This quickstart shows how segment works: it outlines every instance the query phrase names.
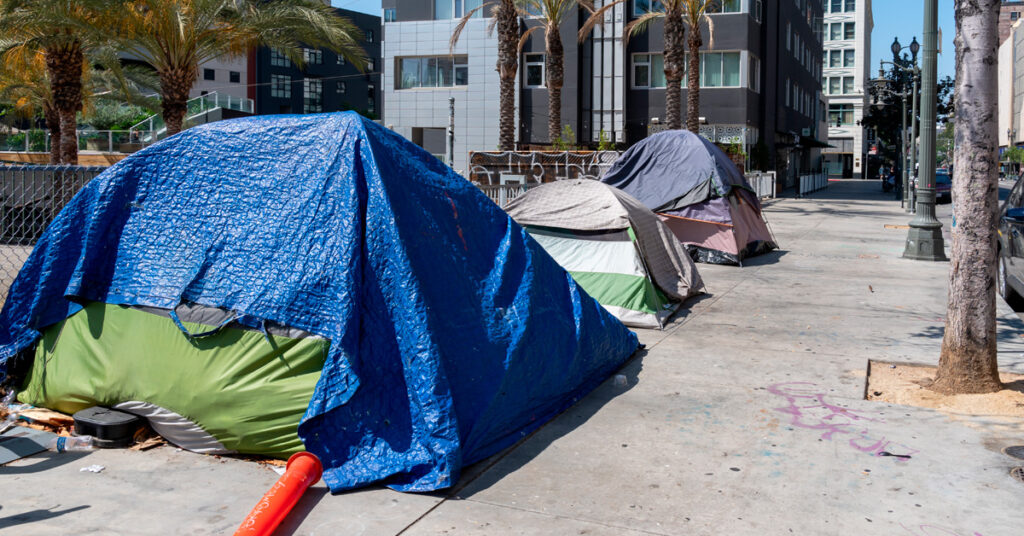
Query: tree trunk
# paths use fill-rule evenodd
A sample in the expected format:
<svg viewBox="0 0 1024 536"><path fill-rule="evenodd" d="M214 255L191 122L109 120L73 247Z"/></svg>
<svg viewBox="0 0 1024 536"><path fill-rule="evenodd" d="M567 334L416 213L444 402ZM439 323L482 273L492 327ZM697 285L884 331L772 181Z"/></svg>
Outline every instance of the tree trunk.
<svg viewBox="0 0 1024 536"><path fill-rule="evenodd" d="M681 85L686 64L685 26L682 12L679 6L669 6L665 16L664 28L665 42L664 69L667 87L666 92L666 119L668 128L674 130L682 129L681 96Z"/></svg>
<svg viewBox="0 0 1024 536"><path fill-rule="evenodd" d="M553 143L560 137L562 128L561 115L561 90L563 85L564 75L563 61L564 51L559 28L556 26L548 28L545 34L546 38L546 81L549 99L549 119L548 123L549 133L549 143Z"/></svg>
<svg viewBox="0 0 1024 536"><path fill-rule="evenodd" d="M53 105L58 115L62 134L59 140L60 163L64 164L78 165L78 144L76 135L77 123L76 113L82 108L82 74L84 57L79 40L70 39L60 44L51 46L44 49L47 72L50 78L51 90L53 97Z"/></svg>
<svg viewBox="0 0 1024 536"><path fill-rule="evenodd" d="M499 149L503 151L511 151L515 149L515 127L516 123L515 108L515 96L516 78L518 67L518 42L520 31L518 18L513 0L503 0L496 9L498 40L498 62L497 67L500 82L499 97L500 112L499 125Z"/></svg>
<svg viewBox="0 0 1024 536"><path fill-rule="evenodd" d="M949 280L947 315L938 371L932 389L941 393L954 394L995 392L1002 388L997 369L995 247L998 201L997 120L997 24L1000 2L996 0L955 0L956 31L955 43L956 55L954 183L952 189L957 225L953 230Z"/></svg>
<svg viewBox="0 0 1024 536"><path fill-rule="evenodd" d="M687 129L694 133L699 134L700 125L699 118L700 82L700 48L703 44L699 27L694 26L690 28L689 36L687 41L689 46L688 71L687 117L686 121Z"/></svg>
<svg viewBox="0 0 1024 536"><path fill-rule="evenodd" d="M52 165L61 164L61 134L60 119L56 110L51 105L44 105L44 114L46 125L50 135L50 158L49 163Z"/></svg>
<svg viewBox="0 0 1024 536"><path fill-rule="evenodd" d="M187 111L187 103L191 89L197 76L198 68L195 64L186 67L172 68L159 73L162 97L162 116L166 125L167 137L181 132Z"/></svg>

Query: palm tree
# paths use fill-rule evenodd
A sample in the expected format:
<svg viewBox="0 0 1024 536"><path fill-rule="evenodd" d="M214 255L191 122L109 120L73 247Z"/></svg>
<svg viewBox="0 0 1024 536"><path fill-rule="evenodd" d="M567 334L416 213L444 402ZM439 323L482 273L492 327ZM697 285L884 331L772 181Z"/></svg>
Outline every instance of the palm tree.
<svg viewBox="0 0 1024 536"><path fill-rule="evenodd" d="M591 2L584 0L515 0L517 10L521 16L536 19L539 24L528 29L520 38L517 55L533 32L543 30L545 38L545 82L548 92L548 104L549 112L548 119L549 141L553 143L560 137L562 129L561 116L561 92L564 80L564 49L559 28L568 16L577 14L580 6L592 11Z"/></svg>
<svg viewBox="0 0 1024 536"><path fill-rule="evenodd" d="M52 94L53 107L58 117L61 133L68 134L59 137L60 164L78 164L78 142L74 133L77 127L77 114L82 108L83 94L82 75L86 54L103 43L103 35L95 31L98 12L94 9L102 3L97 0L4 0L0 5L0 32L6 39L16 43L15 48L42 51Z"/></svg>
<svg viewBox="0 0 1024 536"><path fill-rule="evenodd" d="M31 51L23 48L19 50L9 51L0 56L0 102L10 102L17 117L24 118L33 118L42 113L50 136L50 164L60 164L61 134L59 117L54 105L50 83L46 70L45 54L40 51Z"/></svg>
<svg viewBox="0 0 1024 536"><path fill-rule="evenodd" d="M515 0L501 0L497 2L486 3L472 10L464 16L456 27L450 40L450 52L453 51L467 23L482 9L492 6L493 21L488 29L490 32L496 25L498 38L498 56L496 68L499 75L499 107L500 111L499 126L499 148L503 151L511 151L515 149L515 86L518 67L520 31L519 14Z"/></svg>
<svg viewBox="0 0 1024 536"><path fill-rule="evenodd" d="M666 116L668 128L678 129L682 128L681 113L681 82L684 76L684 63L687 71L687 129L699 134L700 48L704 43L700 30L701 23L707 21L709 33L713 31L713 26L707 12L718 4L718 0L661 0L651 4L654 8L627 24L624 30L626 37L642 33L650 23L657 19L664 19L665 48L664 53L664 70L666 78ZM594 25L603 24L605 12L617 5L624 3L628 0L616 0L593 12L581 29L579 36L581 41L587 38ZM685 32L690 29L688 37Z"/></svg>
<svg viewBox="0 0 1024 536"><path fill-rule="evenodd" d="M238 57L257 46L271 46L299 65L304 65L303 46L331 49L361 69L365 66L366 56L359 44L362 34L352 22L337 15L332 8L320 2L305 0L132 0L111 3L105 13L105 27L124 50L152 66L159 76L162 99L162 113L169 136L180 132L186 113L186 104L200 64L217 57Z"/></svg>

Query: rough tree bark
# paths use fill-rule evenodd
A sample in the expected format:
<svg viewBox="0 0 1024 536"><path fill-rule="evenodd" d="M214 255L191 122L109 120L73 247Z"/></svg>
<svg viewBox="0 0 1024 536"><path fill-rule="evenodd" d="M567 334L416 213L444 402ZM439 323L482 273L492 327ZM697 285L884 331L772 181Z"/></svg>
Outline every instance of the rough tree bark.
<svg viewBox="0 0 1024 536"><path fill-rule="evenodd" d="M44 106L44 116L46 124L50 137L50 154L49 163L55 165L61 163L61 138L60 119L56 110L48 104Z"/></svg>
<svg viewBox="0 0 1024 536"><path fill-rule="evenodd" d="M699 127L700 75L699 71L700 65L700 48L703 44L702 38L699 27L695 26L690 28L689 35L687 41L689 47L688 68L688 76L687 85L688 89L687 100L687 116L686 121L687 129L694 133L699 134Z"/></svg>
<svg viewBox="0 0 1024 536"><path fill-rule="evenodd" d="M955 0L956 35L955 138L953 197L957 218L952 238L947 315L938 371L931 389L949 394L996 392L1002 388L997 370L995 240L998 201L997 120L997 24L1000 0Z"/></svg>
<svg viewBox="0 0 1024 536"><path fill-rule="evenodd" d="M82 109L82 73L84 58L80 42L74 39L70 39L61 44L48 47L44 50L47 71L50 78L53 98L53 105L57 113L62 134L59 140L60 164L78 165L77 118L76 114Z"/></svg>
<svg viewBox="0 0 1024 536"><path fill-rule="evenodd" d="M548 97L549 119L548 123L549 135L549 142L553 143L560 137L562 128L561 115L561 107L562 103L561 94L564 77L564 68L563 64L564 52L560 31L556 24L551 24L545 32L546 46L546 83L548 91Z"/></svg>
<svg viewBox="0 0 1024 536"><path fill-rule="evenodd" d="M162 98L162 116L166 124L167 136L171 136L181 131L187 110L187 103L191 89L197 76L198 70L197 65L191 65L186 68L174 68L159 72Z"/></svg>
<svg viewBox="0 0 1024 536"><path fill-rule="evenodd" d="M665 45L664 68L667 86L666 93L666 121L669 129L677 130L682 128L681 107L681 86L686 60L686 52L685 29L682 6L678 3L666 5L664 25Z"/></svg>
<svg viewBox="0 0 1024 536"><path fill-rule="evenodd" d="M499 130L499 148L503 151L511 151L515 149L515 89L518 66L518 42L520 33L519 20L516 12L514 0L503 0L496 8L494 14L497 18L498 46L497 70L499 74L500 87L499 102L500 107Z"/></svg>

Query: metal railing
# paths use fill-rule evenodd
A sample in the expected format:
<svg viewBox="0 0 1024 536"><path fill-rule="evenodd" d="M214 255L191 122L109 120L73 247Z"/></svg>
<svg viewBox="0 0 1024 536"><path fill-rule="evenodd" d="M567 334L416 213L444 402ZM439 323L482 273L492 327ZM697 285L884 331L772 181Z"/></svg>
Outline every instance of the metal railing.
<svg viewBox="0 0 1024 536"><path fill-rule="evenodd" d="M587 152L559 151L532 151L510 152L471 152L469 160L470 172L468 178L475 183L487 185L498 184L501 176L510 174L524 176L528 184L536 184L558 180L581 178L600 179L622 153L611 151L591 151Z"/></svg>
<svg viewBox="0 0 1024 536"><path fill-rule="evenodd" d="M17 165L13 166L0 166L0 302L7 300L9 288L38 240L55 216L82 187L108 168L97 166L43 166Z"/></svg>
<svg viewBox="0 0 1024 536"><path fill-rule="evenodd" d="M827 174L823 173L817 173L813 174L800 175L799 179L799 196L802 197L808 194L816 192L827 188L828 184Z"/></svg>
<svg viewBox="0 0 1024 536"><path fill-rule="evenodd" d="M188 100L186 104L186 112L183 127L188 128L194 125L197 118L206 113L219 108L244 112L250 114L254 113L254 101L251 99L219 94L217 91ZM151 139L146 141L152 143L166 136L166 124L160 114L155 114L131 127L129 131L143 133Z"/></svg>
<svg viewBox="0 0 1024 536"><path fill-rule="evenodd" d="M79 151L86 151L120 153L131 153L141 149L148 145L153 143L151 133L141 131L113 130L100 131L94 130L78 130L76 133ZM44 130L28 130L13 134L0 134L0 151L7 152L26 152L49 153L51 146L51 137L49 132Z"/></svg>
<svg viewBox="0 0 1024 536"><path fill-rule="evenodd" d="M746 179L759 198L774 198L776 195L776 171L770 171L765 172L759 171L754 171L746 174Z"/></svg>
<svg viewBox="0 0 1024 536"><path fill-rule="evenodd" d="M477 184L478 187L493 201L500 207L504 208L509 202L522 195L528 190L529 186L525 184L505 184L485 185Z"/></svg>

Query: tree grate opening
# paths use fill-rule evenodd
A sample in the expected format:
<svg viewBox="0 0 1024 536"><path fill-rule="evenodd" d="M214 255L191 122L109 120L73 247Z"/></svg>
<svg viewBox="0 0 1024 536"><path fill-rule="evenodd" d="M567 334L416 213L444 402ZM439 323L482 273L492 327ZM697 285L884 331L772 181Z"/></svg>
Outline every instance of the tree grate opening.
<svg viewBox="0 0 1024 536"><path fill-rule="evenodd" d="M1011 469L1009 475L1020 482L1024 482L1024 467L1019 466Z"/></svg>
<svg viewBox="0 0 1024 536"><path fill-rule="evenodd" d="M1006 455L1015 458L1024 460L1024 445L1019 445L1015 446L1010 446L1003 449L1002 452Z"/></svg>

